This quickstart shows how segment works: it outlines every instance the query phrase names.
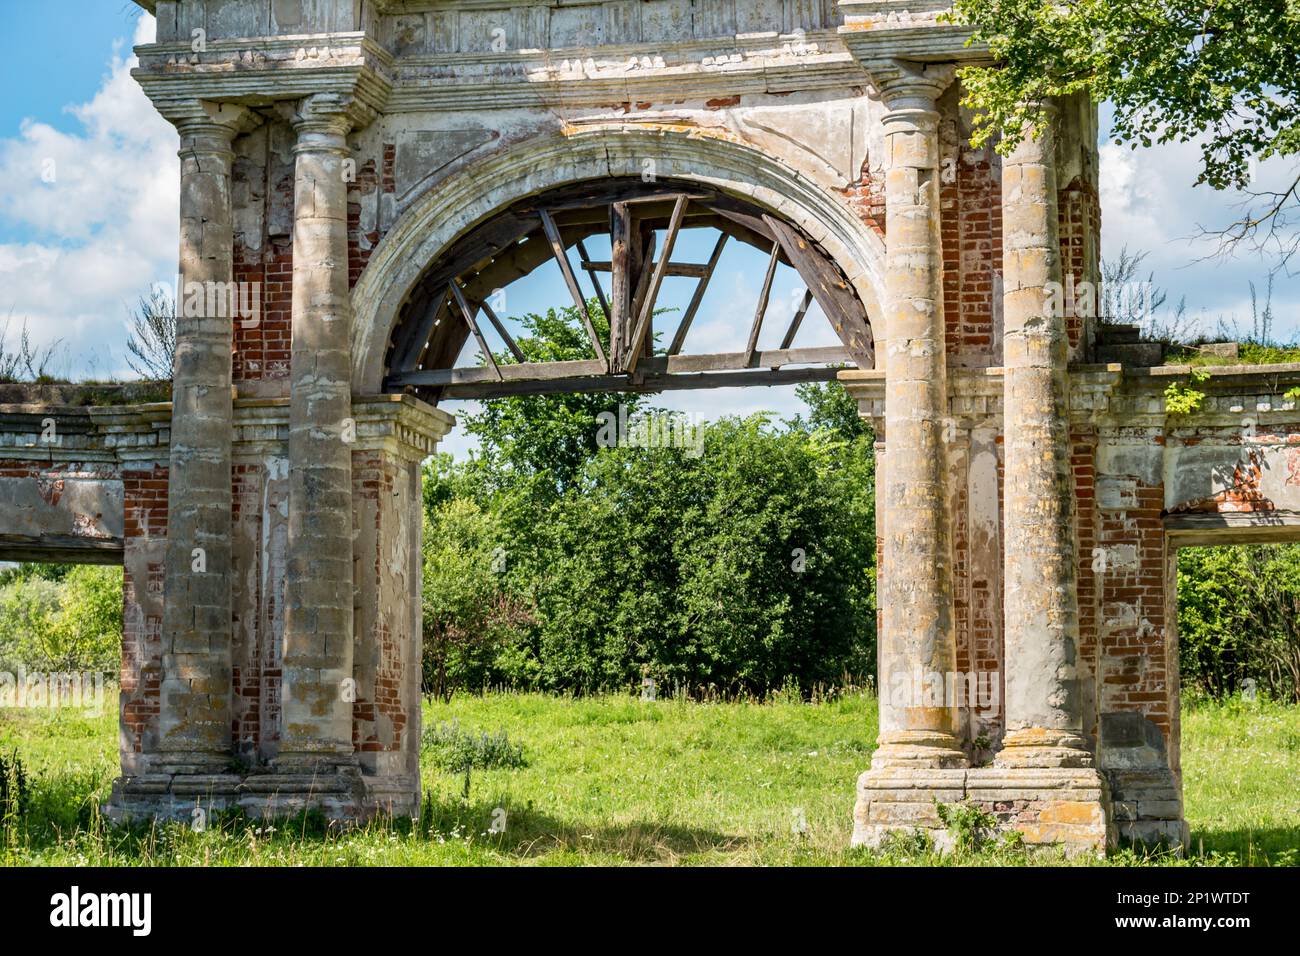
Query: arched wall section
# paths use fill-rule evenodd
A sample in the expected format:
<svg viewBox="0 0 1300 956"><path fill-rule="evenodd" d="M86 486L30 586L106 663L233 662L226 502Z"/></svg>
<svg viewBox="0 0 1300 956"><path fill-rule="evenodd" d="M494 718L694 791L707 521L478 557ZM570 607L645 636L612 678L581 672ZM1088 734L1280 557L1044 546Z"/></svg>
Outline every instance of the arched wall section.
<svg viewBox="0 0 1300 956"><path fill-rule="evenodd" d="M618 124L565 129L565 133L516 144L470 168L434 184L404 212L375 251L354 290L353 392L359 395L377 394L382 390L385 356L402 306L424 269L470 229L523 198L571 183L621 176L642 176L650 169L657 177L698 182L749 199L796 226L826 250L856 290L881 340L884 258L884 241L853 212L840 195L757 149L730 136L693 127L645 126Z"/></svg>

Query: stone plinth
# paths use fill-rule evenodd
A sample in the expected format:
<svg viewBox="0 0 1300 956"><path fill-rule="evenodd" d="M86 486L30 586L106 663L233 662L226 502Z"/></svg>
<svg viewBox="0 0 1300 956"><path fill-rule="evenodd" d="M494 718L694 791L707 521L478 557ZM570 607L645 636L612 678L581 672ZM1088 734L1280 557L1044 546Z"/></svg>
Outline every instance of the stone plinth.
<svg viewBox="0 0 1300 956"><path fill-rule="evenodd" d="M996 819L998 832L1018 831L1027 847L1059 846L1069 853L1103 853L1116 844L1116 831L1110 821L1110 799L1107 781L1099 772L1089 769L1004 769L991 767L947 770L927 769L883 771L876 768L860 775L854 815L853 846L879 847L891 832L924 831L942 852L952 850L955 840L940 820L937 804L967 803L988 812Z"/></svg>

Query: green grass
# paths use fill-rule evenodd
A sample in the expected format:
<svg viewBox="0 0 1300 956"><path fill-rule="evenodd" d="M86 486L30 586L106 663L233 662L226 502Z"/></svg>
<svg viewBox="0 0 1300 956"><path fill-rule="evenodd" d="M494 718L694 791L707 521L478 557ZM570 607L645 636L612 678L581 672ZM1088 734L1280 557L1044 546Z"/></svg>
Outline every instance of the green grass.
<svg viewBox="0 0 1300 956"><path fill-rule="evenodd" d="M1196 367L1288 364L1300 362L1300 346L1248 341L1239 342L1237 358L1229 358L1201 352L1194 346L1173 346L1165 358L1166 365L1187 365Z"/></svg>
<svg viewBox="0 0 1300 956"><path fill-rule="evenodd" d="M1194 703L1183 707L1183 766L1186 814L1192 828L1193 853L1230 853L1246 865L1285 862L1300 863L1300 707L1233 699L1220 703Z"/></svg>
<svg viewBox="0 0 1300 956"><path fill-rule="evenodd" d="M533 695L497 694L426 705L426 726L453 721L466 731L507 732L510 743L523 745L525 767L471 771L469 800L463 799L464 774L440 771L425 760L426 809L418 824L393 821L339 833L307 817L270 824L233 818L217 820L202 834L176 824L114 830L97 815L116 770L116 715L87 717L71 712L0 711L0 750L20 749L34 778L32 809L0 849L8 864L173 865L438 865L572 864L861 865L937 862L920 848L875 854L848 849L854 780L868 764L876 731L876 704L870 697L852 696L811 705L785 700L757 703L642 702L620 696L575 700ZM1300 842L1300 708L1237 703L1192 706L1184 715L1184 744L1188 813L1193 829L1193 863L1294 863ZM1027 862L1023 851L1005 848L944 862L1013 864ZM1124 851L1109 858L1112 866L1172 861ZM487 832L498 807L507 814L504 834Z"/></svg>

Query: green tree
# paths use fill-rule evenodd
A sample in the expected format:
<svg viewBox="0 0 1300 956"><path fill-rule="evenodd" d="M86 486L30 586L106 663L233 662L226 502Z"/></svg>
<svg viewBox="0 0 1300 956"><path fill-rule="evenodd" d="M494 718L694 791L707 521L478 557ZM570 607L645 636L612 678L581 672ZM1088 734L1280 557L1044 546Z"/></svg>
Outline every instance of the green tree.
<svg viewBox="0 0 1300 956"><path fill-rule="evenodd" d="M873 433L869 425L860 415L857 402L838 381L823 383L806 383L796 386L796 395L808 406L809 412L806 423L810 429L826 428L843 441L852 441L861 438L873 439ZM802 418L796 420L796 424L802 424Z"/></svg>
<svg viewBox="0 0 1300 956"><path fill-rule="evenodd" d="M844 388L833 383L801 390L810 414L779 428L763 417L708 426L702 448L599 447L603 412L631 420L651 410L641 395L577 394L490 400L464 420L480 446L465 463L443 456L426 464L426 687L498 683L572 691L623 688L640 680L643 666L662 682L690 687L765 690L793 677L805 686L868 673L874 668L874 471L869 434ZM525 316L519 344L529 360L570 360L588 357L589 345L575 309ZM604 335L603 317L593 302L592 315Z"/></svg>
<svg viewBox="0 0 1300 956"><path fill-rule="evenodd" d="M519 642L523 630L531 621L526 605L507 588L504 573L508 556L501 521L469 499L455 499L436 507L426 519L424 534L423 613L423 689L448 703L459 687L484 685L490 678L498 657L507 656L508 649Z"/></svg>
<svg viewBox="0 0 1300 956"><path fill-rule="evenodd" d="M82 566L65 569L54 566L27 566L0 590L0 659L10 668L21 664L33 671L91 671L116 672L120 665L123 618L123 571L114 567Z"/></svg>
<svg viewBox="0 0 1300 956"><path fill-rule="evenodd" d="M1216 698L1239 692L1248 678L1261 690L1276 699L1300 701L1300 545L1264 545L1185 548L1178 555L1178 621L1180 670L1184 683Z"/></svg>
<svg viewBox="0 0 1300 956"><path fill-rule="evenodd" d="M1095 100L1113 103L1115 140L1132 145L1200 141L1203 167L1197 181L1218 189L1237 188L1254 196L1240 219L1221 235L1230 243L1248 241L1279 255L1284 263L1296 252L1300 239L1287 225L1300 204L1300 168L1288 187L1275 191L1251 191L1254 162L1281 156L1294 162L1300 150L1297 94L1300 90L1300 0L955 0L953 18L973 26L973 39L988 44L995 65L966 67L961 74L966 104L977 114L977 146L1000 134L1003 152L1042 126L1041 100L1086 92Z"/></svg>
<svg viewBox="0 0 1300 956"><path fill-rule="evenodd" d="M698 458L681 449L609 448L591 460L581 479L546 515L548 570L538 583L540 630L536 654L545 686L589 690L635 684L645 668L660 681L696 689L708 685L727 691L772 689L792 677L804 687L870 671L874 656L872 460L866 456L840 460L836 441L826 433L775 429L762 417L711 423Z"/></svg>
<svg viewBox="0 0 1300 956"><path fill-rule="evenodd" d="M630 415L642 406L642 397L633 394L575 393L484 400L480 410L464 415L465 429L480 442L471 468L488 491L526 488L528 493L549 497L562 494L586 461L596 452L599 414L626 406ZM529 313L518 319L526 332L515 341L527 362L573 361L592 358L591 345L576 307L549 310L543 315ZM589 313L605 348L608 344L608 324L597 300L588 302ZM509 364L511 355L496 356L498 363Z"/></svg>

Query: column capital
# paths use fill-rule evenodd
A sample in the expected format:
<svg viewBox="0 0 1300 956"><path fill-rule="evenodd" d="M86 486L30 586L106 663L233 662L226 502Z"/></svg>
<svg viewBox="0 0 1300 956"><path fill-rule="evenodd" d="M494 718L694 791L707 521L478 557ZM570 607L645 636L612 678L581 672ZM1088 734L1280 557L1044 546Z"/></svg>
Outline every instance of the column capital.
<svg viewBox="0 0 1300 956"><path fill-rule="evenodd" d="M299 136L299 148L313 143L318 148L345 148L345 139L348 134L369 125L378 116L374 108L351 95L329 92L313 94L296 101L277 103L277 109L284 119L292 125Z"/></svg>
<svg viewBox="0 0 1300 956"><path fill-rule="evenodd" d="M251 109L237 104L194 99L159 106L159 112L175 126L181 138L181 151L182 156L198 153L230 154L233 141L238 136L254 129L263 122L263 118Z"/></svg>
<svg viewBox="0 0 1300 956"><path fill-rule="evenodd" d="M915 112L935 112L937 100L953 82L957 67L955 63L924 63L895 58L864 61L862 65L878 95L892 113Z"/></svg>

